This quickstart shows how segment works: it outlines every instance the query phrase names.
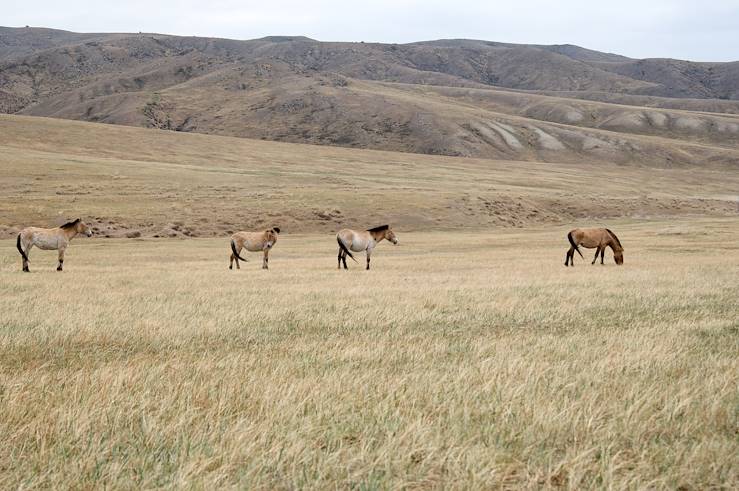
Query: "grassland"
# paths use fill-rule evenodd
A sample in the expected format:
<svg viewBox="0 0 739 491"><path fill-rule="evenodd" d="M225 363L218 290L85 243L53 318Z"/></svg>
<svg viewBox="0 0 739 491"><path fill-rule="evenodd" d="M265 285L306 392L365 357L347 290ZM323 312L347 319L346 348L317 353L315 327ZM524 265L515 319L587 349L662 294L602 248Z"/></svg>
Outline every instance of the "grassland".
<svg viewBox="0 0 739 491"><path fill-rule="evenodd" d="M554 487L729 489L739 486L738 396L739 308L739 221L735 218L612 222L626 248L624 267L592 265L577 258L576 268L564 268L565 226L547 226L521 231L399 233L401 245L382 244L373 258L373 270L336 271L333 236L285 234L273 252L270 271L260 271L258 256L239 272L227 270L227 246L223 239L77 239L68 252L65 273L54 272L54 253L34 251L31 274L22 274L12 241L0 241L0 488L188 488L327 489Z"/></svg>
<svg viewBox="0 0 739 491"><path fill-rule="evenodd" d="M555 487L730 489L739 486L739 320L739 222L736 203L739 175L729 167L655 168L631 165L494 161L298 145L15 116L0 117L0 488L185 488L328 489ZM13 237L23 225L49 226L80 216L95 228L94 239L76 239L67 253L64 273L55 272L55 253L32 250L30 274L22 274ZM607 225L617 231L626 249L624 267L592 265L578 257L575 268L563 267L567 231L575 226ZM402 244L382 244L373 256L373 270L337 271L334 232L344 226L361 227L390 222ZM284 229L265 272L257 256L240 271L228 271L227 232L270 225Z"/></svg>

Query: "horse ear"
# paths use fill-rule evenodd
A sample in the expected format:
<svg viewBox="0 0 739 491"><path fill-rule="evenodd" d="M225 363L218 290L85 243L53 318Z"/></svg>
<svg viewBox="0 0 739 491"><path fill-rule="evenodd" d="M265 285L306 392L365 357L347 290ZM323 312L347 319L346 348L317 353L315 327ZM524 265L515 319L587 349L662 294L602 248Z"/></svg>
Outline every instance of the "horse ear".
<svg viewBox="0 0 739 491"><path fill-rule="evenodd" d="M273 227L273 229L272 229L275 233L279 234L280 232L280 228L278 227Z"/></svg>
<svg viewBox="0 0 739 491"><path fill-rule="evenodd" d="M81 222L81 218L78 218L74 221L78 223Z"/></svg>

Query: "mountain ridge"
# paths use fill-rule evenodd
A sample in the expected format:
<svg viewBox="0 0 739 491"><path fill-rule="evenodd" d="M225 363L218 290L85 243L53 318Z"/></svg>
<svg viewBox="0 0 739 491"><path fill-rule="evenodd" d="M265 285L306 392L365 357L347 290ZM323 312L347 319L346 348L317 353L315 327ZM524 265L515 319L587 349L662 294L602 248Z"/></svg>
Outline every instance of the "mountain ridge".
<svg viewBox="0 0 739 491"><path fill-rule="evenodd" d="M739 63L699 63L677 60L638 60L570 45L526 45L462 39L436 40L402 44L322 42L302 36L272 36L248 41L162 34L82 33L33 28L0 28L0 112L286 141L433 154L524 160L576 162L581 159L653 166L737 164L735 149L739 142ZM706 147L705 158L691 148Z"/></svg>

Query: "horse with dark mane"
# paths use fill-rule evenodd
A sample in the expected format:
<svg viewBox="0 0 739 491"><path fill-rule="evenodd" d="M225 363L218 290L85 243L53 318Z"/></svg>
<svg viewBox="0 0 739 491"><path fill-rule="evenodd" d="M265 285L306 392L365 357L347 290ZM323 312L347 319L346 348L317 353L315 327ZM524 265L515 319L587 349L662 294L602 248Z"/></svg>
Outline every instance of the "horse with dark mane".
<svg viewBox="0 0 739 491"><path fill-rule="evenodd" d="M267 230L256 232L239 232L232 234L230 242L231 252L229 269L233 269L233 263L236 262L237 269L240 269L239 260L246 262L248 261L239 255L243 249L253 252L263 251L263 262L262 269L268 269L269 253L270 249L277 243L277 237L280 232L280 227L274 227Z"/></svg>
<svg viewBox="0 0 739 491"><path fill-rule="evenodd" d="M88 237L92 237L92 229L78 218L59 227L51 228L45 228L29 227L22 230L17 237L17 248L22 257L23 271L29 273L29 261L28 256L31 249L34 245L43 250L58 250L58 263L57 270L62 272L65 252L71 241L75 237L79 234L84 234Z"/></svg>
<svg viewBox="0 0 739 491"><path fill-rule="evenodd" d="M615 262L619 265L623 264L623 253L624 249L616 235L610 230L606 228L599 228L579 229L571 230L567 236L571 248L567 252L566 257L565 266L571 265L574 266L574 252L577 251L580 256L584 258L578 246L582 246L588 248L596 248L595 256L591 264L595 264L598 256L600 253L601 264L604 264L604 252L606 247L610 247L613 252Z"/></svg>
<svg viewBox="0 0 739 491"><path fill-rule="evenodd" d="M383 225L363 231L357 231L350 229L343 229L338 232L336 237L339 246L338 257L338 268L340 269L343 260L344 269L348 269L346 261L347 255L357 262L351 251L357 252L366 251L366 269L370 270L370 259L372 251L379 242L385 239L397 245L398 241L397 237L391 229L389 225Z"/></svg>

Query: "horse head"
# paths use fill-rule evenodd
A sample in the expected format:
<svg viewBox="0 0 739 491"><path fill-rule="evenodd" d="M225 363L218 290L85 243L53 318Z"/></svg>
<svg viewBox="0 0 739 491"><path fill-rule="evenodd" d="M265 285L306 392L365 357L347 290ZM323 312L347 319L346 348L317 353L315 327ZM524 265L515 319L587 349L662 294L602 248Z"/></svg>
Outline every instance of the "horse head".
<svg viewBox="0 0 739 491"><path fill-rule="evenodd" d="M619 250L614 250L614 259L617 265L622 265L624 261L623 258L623 249Z"/></svg>
<svg viewBox="0 0 739 491"><path fill-rule="evenodd" d="M91 227L86 224L79 219L79 218L75 221L77 222L76 229L77 233L85 234L87 237L91 237L93 234Z"/></svg>
<svg viewBox="0 0 739 491"><path fill-rule="evenodd" d="M274 227L274 228L266 230L264 234L264 242L267 247L270 248L276 243L277 239L277 235L279 234L280 230L278 227Z"/></svg>
<svg viewBox="0 0 739 491"><path fill-rule="evenodd" d="M605 229L608 234L611 236L611 241L610 245L613 251L614 255L614 259L617 265L623 265L623 251L624 249L620 241L613 231L609 229Z"/></svg>

